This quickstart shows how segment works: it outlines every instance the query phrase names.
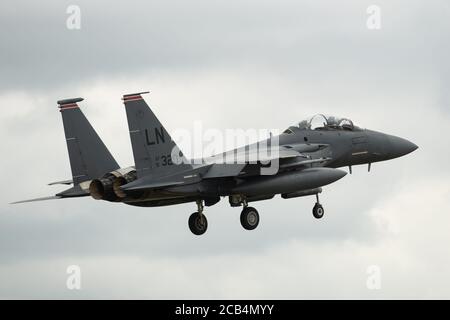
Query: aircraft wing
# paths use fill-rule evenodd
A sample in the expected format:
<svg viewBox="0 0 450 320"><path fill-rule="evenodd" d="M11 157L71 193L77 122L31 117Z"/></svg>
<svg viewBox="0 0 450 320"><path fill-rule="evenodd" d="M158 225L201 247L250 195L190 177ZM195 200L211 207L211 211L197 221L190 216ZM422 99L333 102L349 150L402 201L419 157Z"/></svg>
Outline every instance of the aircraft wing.
<svg viewBox="0 0 450 320"><path fill-rule="evenodd" d="M285 148L275 147L273 148L259 149L239 149L233 150L220 154L205 159L206 162L211 164L245 164L269 161L274 159L289 158L301 156L301 153L295 150Z"/></svg>
<svg viewBox="0 0 450 320"><path fill-rule="evenodd" d="M326 144L313 144L301 143L296 144L257 149L255 144L251 145L247 148L243 147L216 155L206 159L206 163L213 164L202 178L212 178L238 176L248 164L266 164L270 161L275 160L280 160L280 169L284 169L304 166L313 164L326 162L332 159L323 157L314 159L305 154L319 151L329 146Z"/></svg>
<svg viewBox="0 0 450 320"><path fill-rule="evenodd" d="M322 149L328 145L310 144L299 144L287 147L285 146L278 146L267 149L262 149L242 148L233 150L204 159L204 163L195 168L160 177L145 176L141 178L122 186L121 189L127 191L164 188L197 182L202 179L208 179L224 177L234 177L244 174L243 170L248 165L264 165L271 161L278 159L284 159L280 164L281 169L305 166L328 161L331 158L323 158L313 159L298 150L313 152Z"/></svg>
<svg viewBox="0 0 450 320"><path fill-rule="evenodd" d="M241 164L256 163L257 161L264 162L277 159L283 159L299 157L307 157L303 154L319 151L329 146L326 144L299 143L295 144L270 147L260 147L256 144L254 144L225 152L205 159L207 163L227 163L225 164L237 163Z"/></svg>
<svg viewBox="0 0 450 320"><path fill-rule="evenodd" d="M281 148L270 148L272 149L261 150L257 150L237 153L236 157L237 163L256 163L257 161L262 162L267 162L273 160L280 159L293 158L298 157L303 155L299 152L294 150Z"/></svg>

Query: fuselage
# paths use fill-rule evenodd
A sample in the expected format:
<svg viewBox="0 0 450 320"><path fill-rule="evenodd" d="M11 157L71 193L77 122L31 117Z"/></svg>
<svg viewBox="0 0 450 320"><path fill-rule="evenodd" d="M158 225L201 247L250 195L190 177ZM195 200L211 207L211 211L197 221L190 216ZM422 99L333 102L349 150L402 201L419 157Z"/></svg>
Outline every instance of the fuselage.
<svg viewBox="0 0 450 320"><path fill-rule="evenodd" d="M194 201L200 199L214 203L218 202L221 196L232 196L241 195L249 198L268 199L277 194L285 194L310 190L333 182L343 177L341 169L335 172L318 169L313 172L305 170L304 166L285 169L281 161L279 170L273 175L267 176L260 176L258 164L248 165L241 176L210 179L201 179L194 183L171 187L159 191L155 190L151 195L127 201L129 205L148 206L160 206ZM366 164L393 159L409 153L417 149L416 145L402 138L371 130L358 128L326 127L315 129L307 129L295 127L291 127L281 135L270 138L270 145L276 144L283 149L299 150L309 159L329 159L321 163L313 163L307 168L336 168ZM241 185L241 179L245 179L245 185ZM262 143L268 144L269 140ZM308 150L308 145L313 147ZM202 173L201 166L199 172Z"/></svg>
<svg viewBox="0 0 450 320"><path fill-rule="evenodd" d="M358 128L353 130L337 129L322 129L316 130L300 129L293 127L288 128L293 133L285 133L279 136L279 142L280 146L302 143L319 144L325 144L329 146L312 154L313 157L329 157L333 159L325 165L334 168L365 164L388 160L403 156L417 149L416 145L405 139L384 133L371 130Z"/></svg>

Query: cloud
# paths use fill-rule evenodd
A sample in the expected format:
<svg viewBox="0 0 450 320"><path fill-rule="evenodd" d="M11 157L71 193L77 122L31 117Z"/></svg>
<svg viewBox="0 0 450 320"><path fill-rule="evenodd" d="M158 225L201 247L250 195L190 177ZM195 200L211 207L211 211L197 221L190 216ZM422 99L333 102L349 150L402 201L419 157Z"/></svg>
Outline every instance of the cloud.
<svg viewBox="0 0 450 320"><path fill-rule="evenodd" d="M85 256L71 256L63 258L37 259L30 263L3 264L0 270L1 282L12 296L77 298L84 297L109 298L145 298L216 299L283 298L288 299L333 298L447 298L449 279L445 275L450 258L439 244L445 245L447 239L446 227L450 221L447 199L450 191L449 187L440 180L427 179L411 185L400 193L393 195L369 211L379 235L377 242L369 243L355 239L309 240L300 235L273 245L266 245L263 250L255 250L253 245L248 251L232 250L226 253L216 247L216 252L200 256L189 254L150 255L140 254ZM66 290L64 268L73 263L80 265L82 272L82 290L78 292ZM371 290L365 285L368 277L367 268L372 265L379 266L381 273L381 290ZM441 210L430 212L425 201L417 194L421 194ZM422 184L434 184L437 191L423 189ZM12 273L17 274L14 278L5 276ZM423 214L414 215L417 210ZM435 227L438 220L440 227ZM204 245L196 243L199 248Z"/></svg>

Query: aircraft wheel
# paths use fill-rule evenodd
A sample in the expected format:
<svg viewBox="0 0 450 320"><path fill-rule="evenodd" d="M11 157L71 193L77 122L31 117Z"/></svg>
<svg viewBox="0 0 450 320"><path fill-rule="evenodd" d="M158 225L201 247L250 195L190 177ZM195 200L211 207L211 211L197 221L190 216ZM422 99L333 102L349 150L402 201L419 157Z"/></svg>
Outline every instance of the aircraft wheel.
<svg viewBox="0 0 450 320"><path fill-rule="evenodd" d="M258 226L259 222L259 216L258 212L255 208L251 207L245 207L242 211L240 217L241 224L245 230L252 230L256 228Z"/></svg>
<svg viewBox="0 0 450 320"><path fill-rule="evenodd" d="M205 233L207 229L208 224L206 216L202 213L194 212L189 218L188 222L190 231L195 235L201 235Z"/></svg>
<svg viewBox="0 0 450 320"><path fill-rule="evenodd" d="M318 219L322 218L324 214L324 210L321 204L317 203L316 203L313 208L312 213L313 211L313 216L317 219Z"/></svg>

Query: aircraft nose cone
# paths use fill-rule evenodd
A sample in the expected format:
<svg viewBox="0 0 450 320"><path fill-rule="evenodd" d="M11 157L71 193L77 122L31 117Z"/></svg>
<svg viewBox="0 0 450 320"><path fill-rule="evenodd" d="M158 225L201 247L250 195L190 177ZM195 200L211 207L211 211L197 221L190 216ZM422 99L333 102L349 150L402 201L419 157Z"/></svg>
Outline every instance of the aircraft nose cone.
<svg viewBox="0 0 450 320"><path fill-rule="evenodd" d="M410 153L417 149L418 147L417 145L405 139L395 136L389 136L390 148L391 157L394 158L400 157Z"/></svg>

